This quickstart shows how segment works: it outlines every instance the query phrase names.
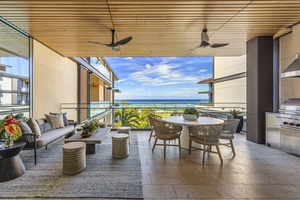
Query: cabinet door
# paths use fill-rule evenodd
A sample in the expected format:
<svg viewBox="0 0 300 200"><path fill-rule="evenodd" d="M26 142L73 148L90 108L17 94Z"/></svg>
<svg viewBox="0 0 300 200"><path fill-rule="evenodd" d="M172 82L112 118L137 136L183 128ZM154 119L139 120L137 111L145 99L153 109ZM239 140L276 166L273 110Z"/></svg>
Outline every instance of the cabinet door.
<svg viewBox="0 0 300 200"><path fill-rule="evenodd" d="M280 148L280 129L279 125L278 118L276 118L275 114L268 114L267 112L266 117L266 145L276 148Z"/></svg>
<svg viewBox="0 0 300 200"><path fill-rule="evenodd" d="M281 128L280 144L280 148L284 151L297 155L300 155L300 135L299 130L288 129L286 128Z"/></svg>

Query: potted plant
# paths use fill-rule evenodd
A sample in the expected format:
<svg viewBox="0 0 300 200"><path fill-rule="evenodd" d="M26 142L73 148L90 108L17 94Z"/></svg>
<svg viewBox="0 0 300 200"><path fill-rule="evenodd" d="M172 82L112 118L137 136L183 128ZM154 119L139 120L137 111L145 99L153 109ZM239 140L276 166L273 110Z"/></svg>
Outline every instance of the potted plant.
<svg viewBox="0 0 300 200"><path fill-rule="evenodd" d="M86 122L81 126L82 130L82 132L81 136L85 137L90 136L96 132L99 128L99 124L97 120L95 119L93 120L91 120Z"/></svg>
<svg viewBox="0 0 300 200"><path fill-rule="evenodd" d="M239 115L243 113L239 110L237 109L232 109L231 111L230 109L228 113L232 115L234 117L232 118L239 119L240 119L240 121L238 125L237 130L237 131L235 132L240 133L243 127L243 116Z"/></svg>
<svg viewBox="0 0 300 200"><path fill-rule="evenodd" d="M192 108L188 107L184 109L183 112L183 117L185 120L196 121L200 115L199 111L195 108Z"/></svg>

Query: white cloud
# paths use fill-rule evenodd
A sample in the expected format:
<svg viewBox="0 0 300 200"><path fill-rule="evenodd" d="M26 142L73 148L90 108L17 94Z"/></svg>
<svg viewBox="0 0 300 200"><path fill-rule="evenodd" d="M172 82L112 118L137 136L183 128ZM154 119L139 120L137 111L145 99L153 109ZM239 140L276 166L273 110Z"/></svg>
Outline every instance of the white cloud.
<svg viewBox="0 0 300 200"><path fill-rule="evenodd" d="M153 86L172 85L176 84L189 83L195 83L199 81L204 76L200 77L196 76L196 74L185 74L184 71L175 64L172 65L168 64L160 64L152 66L150 64L146 64L143 70L132 73L129 76L129 78L134 80L144 85ZM207 76L206 74L205 77Z"/></svg>
<svg viewBox="0 0 300 200"><path fill-rule="evenodd" d="M198 73L203 73L208 71L206 69L202 69L198 71L200 72Z"/></svg>
<svg viewBox="0 0 300 200"><path fill-rule="evenodd" d="M134 58L130 57L126 57L125 60L132 60Z"/></svg>

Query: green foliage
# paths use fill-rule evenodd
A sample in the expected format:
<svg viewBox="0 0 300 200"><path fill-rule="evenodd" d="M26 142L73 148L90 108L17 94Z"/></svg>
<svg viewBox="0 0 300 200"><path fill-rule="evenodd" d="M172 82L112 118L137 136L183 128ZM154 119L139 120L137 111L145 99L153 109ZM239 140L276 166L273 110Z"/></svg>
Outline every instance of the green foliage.
<svg viewBox="0 0 300 200"><path fill-rule="evenodd" d="M82 128L82 133L85 134L90 134L97 130L99 127L99 125L98 120L94 119L95 120L91 120L86 122L81 126Z"/></svg>
<svg viewBox="0 0 300 200"><path fill-rule="evenodd" d="M115 110L115 120L116 118L118 122L119 121L121 126L128 126L137 128L139 124L139 111L137 109L133 108L122 108L124 109L119 109Z"/></svg>
<svg viewBox="0 0 300 200"><path fill-rule="evenodd" d="M232 115L234 116L232 117L235 117L243 113L241 111L236 109L232 109L231 111L230 109L228 113Z"/></svg>
<svg viewBox="0 0 300 200"><path fill-rule="evenodd" d="M195 108L188 107L183 110L183 114L193 114L197 116L197 119L200 115L199 111Z"/></svg>

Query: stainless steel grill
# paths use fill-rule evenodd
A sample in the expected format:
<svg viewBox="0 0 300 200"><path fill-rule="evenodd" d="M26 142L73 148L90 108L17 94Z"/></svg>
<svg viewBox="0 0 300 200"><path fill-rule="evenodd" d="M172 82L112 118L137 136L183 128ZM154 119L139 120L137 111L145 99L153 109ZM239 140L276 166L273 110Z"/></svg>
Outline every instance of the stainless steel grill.
<svg viewBox="0 0 300 200"><path fill-rule="evenodd" d="M278 148L284 151L300 156L300 98L292 98L294 99L289 99L283 102L280 108L278 113L266 113L266 144L273 147Z"/></svg>
<svg viewBox="0 0 300 200"><path fill-rule="evenodd" d="M280 107L279 112L276 116L276 117L280 119L279 122L280 123L279 125L284 128L289 128L293 129L300 130L300 98L292 98L294 99L289 99L283 102Z"/></svg>

